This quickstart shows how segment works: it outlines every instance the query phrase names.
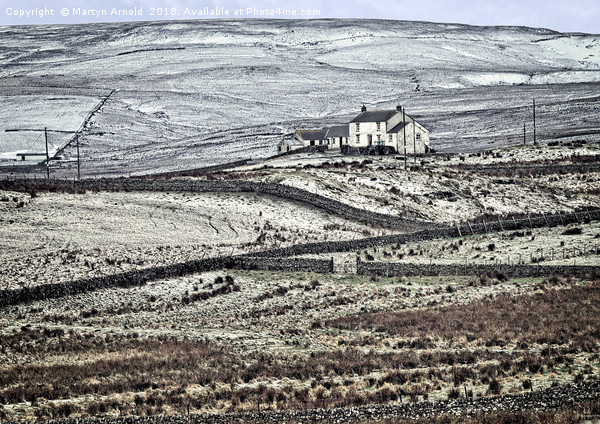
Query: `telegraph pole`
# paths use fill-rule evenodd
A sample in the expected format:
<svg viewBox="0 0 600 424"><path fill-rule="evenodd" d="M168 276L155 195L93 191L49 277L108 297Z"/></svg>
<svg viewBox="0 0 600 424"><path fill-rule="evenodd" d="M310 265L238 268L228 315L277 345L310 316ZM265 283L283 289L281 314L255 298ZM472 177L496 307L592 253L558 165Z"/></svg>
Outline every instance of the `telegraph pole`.
<svg viewBox="0 0 600 424"><path fill-rule="evenodd" d="M536 112L535 103L535 99L533 99L533 140L534 138L533 144L535 145L537 144L536 131Z"/></svg>
<svg viewBox="0 0 600 424"><path fill-rule="evenodd" d="M524 145L526 145L526 125L524 122L523 127L523 137Z"/></svg>
<svg viewBox="0 0 600 424"><path fill-rule="evenodd" d="M47 129L45 126L44 131L45 139L46 157L46 163L47 179L49 179L49 157L48 142L47 133Z"/></svg>
<svg viewBox="0 0 600 424"><path fill-rule="evenodd" d="M414 120L414 119L412 120L413 126L413 147L414 163L416 166L417 161L416 142L416 124Z"/></svg>
<svg viewBox="0 0 600 424"><path fill-rule="evenodd" d="M77 157L77 178L79 182L80 180L80 160L79 141L79 136L76 132L76 139Z"/></svg>
<svg viewBox="0 0 600 424"><path fill-rule="evenodd" d="M403 121L404 129L403 127L404 140L403 144L404 154L404 168L406 171L407 167L407 162L406 139L406 119L405 110L404 108L402 109L403 115Z"/></svg>

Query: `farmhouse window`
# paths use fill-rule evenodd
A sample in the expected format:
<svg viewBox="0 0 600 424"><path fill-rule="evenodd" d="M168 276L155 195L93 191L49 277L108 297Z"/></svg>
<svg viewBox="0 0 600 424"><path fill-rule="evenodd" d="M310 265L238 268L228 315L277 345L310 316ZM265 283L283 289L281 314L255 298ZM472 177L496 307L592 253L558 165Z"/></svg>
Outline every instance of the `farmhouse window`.
<svg viewBox="0 0 600 424"><path fill-rule="evenodd" d="M360 123L356 123L356 131L357 133L360 132Z"/></svg>
<svg viewBox="0 0 600 424"><path fill-rule="evenodd" d="M416 136L416 140L421 141L421 133L417 133Z"/></svg>
<svg viewBox="0 0 600 424"><path fill-rule="evenodd" d="M377 122L377 131L381 131L381 122Z"/></svg>
<svg viewBox="0 0 600 424"><path fill-rule="evenodd" d="M393 135L391 134L389 134L389 142L392 143L393 141Z"/></svg>
<svg viewBox="0 0 600 424"><path fill-rule="evenodd" d="M377 141L381 141L382 139L382 138L381 134L377 134Z"/></svg>

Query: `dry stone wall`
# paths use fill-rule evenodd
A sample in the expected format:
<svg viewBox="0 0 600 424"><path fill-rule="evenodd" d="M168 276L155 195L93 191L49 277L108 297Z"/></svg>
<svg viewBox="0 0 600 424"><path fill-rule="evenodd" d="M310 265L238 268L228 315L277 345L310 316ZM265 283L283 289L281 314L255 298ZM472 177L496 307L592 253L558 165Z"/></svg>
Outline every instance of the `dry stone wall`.
<svg viewBox="0 0 600 424"><path fill-rule="evenodd" d="M357 208L352 206L303 189L276 183L235 180L203 180L181 179L88 179L77 182L64 180L6 180L0 181L0 188L9 190L26 191L34 190L67 191L87 190L98 191L142 191L165 192L173 191L182 192L222 192L235 193L250 192L273 196L299 202L305 203L346 219L375 224L385 227L402 229L417 228L424 228L425 224L421 222L383 214Z"/></svg>
<svg viewBox="0 0 600 424"><path fill-rule="evenodd" d="M183 171L178 171L168 172L157 174L152 174L151 176L152 178L159 177L171 177L184 176L195 175L201 173L205 173L224 170L246 165L250 160L248 159L232 162L199 168L191 169L187 169Z"/></svg>
<svg viewBox="0 0 600 424"><path fill-rule="evenodd" d="M463 170L469 170L474 171L480 174L503 176L531 175L535 176L540 175L547 175L554 174L558 175L577 174L596 172L600 171L600 163L595 163L556 165L512 165L508 166L496 165L486 165L482 166L478 165L458 165L457 168Z"/></svg>
<svg viewBox="0 0 600 424"><path fill-rule="evenodd" d="M282 423L346 423L392 419L411 419L428 418L444 414L461 415L468 415L493 413L498 411L515 412L521 411L538 412L554 410L564 407L569 407L583 402L594 401L600 398L600 380L590 380L585 382L519 394L510 394L497 397L486 397L467 400L463 399L437 402L425 402L413 404L373 405L348 408L307 410L303 411L268 411L252 413L237 413L167 416L70 419L50 421L54 424L187 424L191 423L224 424L252 423L257 424Z"/></svg>
<svg viewBox="0 0 600 424"><path fill-rule="evenodd" d="M295 187L275 183L235 180L154 179L87 179L79 182L64 180L36 180L26 179L0 181L0 189L23 191L30 191L36 189L54 191L73 191L82 190L109 191L198 192L219 192L238 193L247 192L263 194L305 203L339 216L352 220L380 225L384 227L401 229L407 231L415 231L426 228L430 231L450 234L454 231L455 236L470 234L479 234L509 229L530 228L561 225L600 217L600 210L596 209L576 214L538 215L517 219L503 218L504 221L493 221L465 223L447 233L447 228L438 224L406 219L395 216L382 214L362 209Z"/></svg>
<svg viewBox="0 0 600 424"><path fill-rule="evenodd" d="M321 153L329 149L327 145L322 145L318 146L304 146L304 147L289 151L280 153L270 157L267 159L272 159L282 157L301 154L302 153Z"/></svg>
<svg viewBox="0 0 600 424"><path fill-rule="evenodd" d="M600 220L600 208L578 213L546 215L533 215L523 218L507 218L477 223L465 223L458 226L434 227L424 230L420 230L403 234L395 234L384 236L345 241L314 242L254 253L253 256L270 256L285 257L309 254L325 254L335 252L345 252L354 251L392 244L404 244L408 243L460 237L470 235L519 230L527 228L534 228L549 227Z"/></svg>
<svg viewBox="0 0 600 424"><path fill-rule="evenodd" d="M333 271L333 264L331 260L306 259L294 258L255 258L248 256L234 256L202 259L176 264L130 271L117 274L52 284L48 284L18 289L0 291L0 308L23 303L61 297L108 288L140 286L152 281L183 276L196 273L224 269L271 270L324 273Z"/></svg>
<svg viewBox="0 0 600 424"><path fill-rule="evenodd" d="M333 272L333 261L301 258L283 259L306 254L320 254L353 251L384 245L442 239L502 231L563 225L600 219L600 209L568 214L540 215L492 221L465 223L459 226L431 226L423 231L424 222L411 221L358 209L307 191L279 184L232 180L206 181L183 179L97 179L74 182L63 180L0 180L0 188L27 191L38 188L53 191L77 190L138 191L230 192L255 192L307 203L350 219L377 223L414 232L403 234L398 234L347 241L336 241L302 244L243 255L199 260L96 278L11 290L0 291L0 307L33 301L64 296L111 287L124 287L144 284L149 281L225 268L264 269L294 271ZM421 266L410 264L395 264L393 271L388 264L359 263L359 272L369 274L412 273L425 275L450 273L478 275L486 271L478 266ZM596 268L567 267L551 268L545 266L514 266L510 271L513 275L548 275L552 273L598 273Z"/></svg>
<svg viewBox="0 0 600 424"><path fill-rule="evenodd" d="M430 276L453 275L480 275L492 272L500 272L508 276L519 278L520 277L539 277L552 275L552 274L564 276L570 275L577 276L584 276L588 275L595 276L600 276L600 266L550 265L518 265L500 264L496 265L476 264L432 264L398 263L368 262L357 260L357 273L365 275L393 276L398 275L423 275Z"/></svg>

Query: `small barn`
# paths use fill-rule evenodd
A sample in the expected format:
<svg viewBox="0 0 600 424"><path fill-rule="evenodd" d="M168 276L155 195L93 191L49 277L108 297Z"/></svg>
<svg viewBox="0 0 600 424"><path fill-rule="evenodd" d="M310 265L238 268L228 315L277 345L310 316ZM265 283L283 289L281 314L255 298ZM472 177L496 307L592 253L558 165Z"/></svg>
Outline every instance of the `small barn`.
<svg viewBox="0 0 600 424"><path fill-rule="evenodd" d="M326 129L308 129L306 130L296 130L294 137L297 140L303 143L304 146L317 146L326 144Z"/></svg>
<svg viewBox="0 0 600 424"><path fill-rule="evenodd" d="M278 148L278 153L284 153L303 148L304 144L300 141L295 138L286 138L279 143Z"/></svg>

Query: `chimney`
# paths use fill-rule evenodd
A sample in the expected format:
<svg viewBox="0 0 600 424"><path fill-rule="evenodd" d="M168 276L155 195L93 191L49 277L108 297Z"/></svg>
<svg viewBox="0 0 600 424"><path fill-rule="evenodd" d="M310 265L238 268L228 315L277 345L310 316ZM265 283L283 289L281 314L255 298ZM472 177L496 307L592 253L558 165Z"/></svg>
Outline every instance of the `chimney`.
<svg viewBox="0 0 600 424"><path fill-rule="evenodd" d="M361 109L361 113L362 111L363 113L367 111L367 107L363 104Z"/></svg>
<svg viewBox="0 0 600 424"><path fill-rule="evenodd" d="M402 111L402 106L399 104L397 104L396 109L399 113L400 112Z"/></svg>

